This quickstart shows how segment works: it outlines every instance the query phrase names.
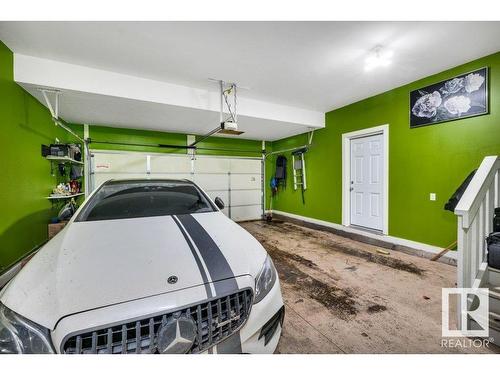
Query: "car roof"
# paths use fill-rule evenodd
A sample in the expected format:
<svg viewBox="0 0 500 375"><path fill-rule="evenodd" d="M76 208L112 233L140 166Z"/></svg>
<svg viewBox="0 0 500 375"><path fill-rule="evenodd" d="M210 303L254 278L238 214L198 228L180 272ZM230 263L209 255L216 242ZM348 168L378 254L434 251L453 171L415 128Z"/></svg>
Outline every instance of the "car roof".
<svg viewBox="0 0 500 375"><path fill-rule="evenodd" d="M151 179L137 178L135 179L131 178L129 179L114 179L106 181L103 185L114 185L132 183L139 183L150 184L161 183L178 184L182 184L196 185L192 181L185 179L165 179L155 178Z"/></svg>

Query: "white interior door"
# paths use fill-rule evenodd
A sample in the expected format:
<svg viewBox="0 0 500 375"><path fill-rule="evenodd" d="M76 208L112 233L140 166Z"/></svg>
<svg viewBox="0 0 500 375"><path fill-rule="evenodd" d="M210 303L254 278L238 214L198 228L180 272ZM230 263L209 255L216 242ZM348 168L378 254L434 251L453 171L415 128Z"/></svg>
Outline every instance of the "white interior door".
<svg viewBox="0 0 500 375"><path fill-rule="evenodd" d="M351 224L382 231L384 222L384 146L385 148L383 134L379 134L350 140L350 216Z"/></svg>

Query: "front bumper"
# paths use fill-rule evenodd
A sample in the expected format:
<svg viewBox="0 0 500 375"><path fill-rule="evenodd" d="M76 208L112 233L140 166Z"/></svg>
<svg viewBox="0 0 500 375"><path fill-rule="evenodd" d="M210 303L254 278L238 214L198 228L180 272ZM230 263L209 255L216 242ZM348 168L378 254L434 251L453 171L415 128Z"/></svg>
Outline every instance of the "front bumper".
<svg viewBox="0 0 500 375"><path fill-rule="evenodd" d="M278 278L272 289L264 299L253 306L249 317L246 323L240 330L224 341L204 353L232 354L240 353L255 354L273 354L277 347L281 335L282 327L282 314L284 314L284 308L279 281ZM273 332L269 332L268 340L262 333L263 327L276 317L278 314L278 321L273 323L278 323L276 328Z"/></svg>
<svg viewBox="0 0 500 375"><path fill-rule="evenodd" d="M51 333L53 345L59 353L66 337L73 334L109 325L110 322L122 322L134 320L138 317L158 315L159 312L174 311L181 306L189 306L206 298L205 287L201 285L196 287L170 293L88 311L67 316L61 319ZM260 337L262 328L284 306L278 279L272 289L263 300L252 306L249 316L241 329L226 339L206 351L210 353L274 353L281 333L281 322L270 338ZM254 279L249 276L241 276L236 278L239 289L254 288Z"/></svg>
<svg viewBox="0 0 500 375"><path fill-rule="evenodd" d="M242 353L269 354L274 353L278 344L281 335L282 325L282 320L279 324L270 341L266 345L264 336L260 337L262 328L284 307L278 278L273 288L263 300L254 305L247 322L243 328L239 332L241 340Z"/></svg>

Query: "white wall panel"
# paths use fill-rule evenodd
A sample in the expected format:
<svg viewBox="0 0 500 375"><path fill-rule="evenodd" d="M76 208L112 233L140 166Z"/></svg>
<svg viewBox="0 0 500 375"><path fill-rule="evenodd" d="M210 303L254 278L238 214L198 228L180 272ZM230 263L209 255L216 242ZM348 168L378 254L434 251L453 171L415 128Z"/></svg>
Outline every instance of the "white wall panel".
<svg viewBox="0 0 500 375"><path fill-rule="evenodd" d="M195 173L223 173L227 174L230 169L230 163L231 163L230 159L224 158L197 157L194 164L195 166Z"/></svg>
<svg viewBox="0 0 500 375"><path fill-rule="evenodd" d="M261 160L251 159L235 158L230 160L230 169L231 173L248 173L261 174Z"/></svg>
<svg viewBox="0 0 500 375"><path fill-rule="evenodd" d="M253 204L257 205L261 204L262 195L260 190L231 190L231 205L233 206Z"/></svg>
<svg viewBox="0 0 500 375"><path fill-rule="evenodd" d="M261 175L259 174L231 174L231 189L250 189L261 190Z"/></svg>
<svg viewBox="0 0 500 375"><path fill-rule="evenodd" d="M248 206L232 207L231 210L231 218L235 221L253 220L256 219L260 218L262 214L261 207L260 205L257 205L253 206Z"/></svg>
<svg viewBox="0 0 500 375"><path fill-rule="evenodd" d="M189 174L191 171L191 160L188 156L158 155L151 155L151 173L185 173Z"/></svg>
<svg viewBox="0 0 500 375"><path fill-rule="evenodd" d="M146 178L153 179L182 179L193 180L192 175L189 173L152 173L146 176Z"/></svg>
<svg viewBox="0 0 500 375"><path fill-rule="evenodd" d="M96 172L110 172L115 173L119 172L136 173L141 173L146 172L146 157L144 154L130 153L123 154L113 153L106 154L102 153L94 153L94 167Z"/></svg>
<svg viewBox="0 0 500 375"><path fill-rule="evenodd" d="M94 151L94 187L109 179L132 178L144 178L187 179L193 181L205 190L213 201L217 196L223 200L226 206L223 212L234 220L247 220L260 218L262 213L261 204L262 195L261 178L261 160L255 159L199 156L193 162L188 155L168 154L162 155L154 154L150 155L150 173L147 175L147 154L134 152L116 152ZM193 167L194 173L191 173Z"/></svg>
<svg viewBox="0 0 500 375"><path fill-rule="evenodd" d="M194 182L204 189L209 191L212 190L228 190L228 174L197 174L195 173L193 177Z"/></svg>

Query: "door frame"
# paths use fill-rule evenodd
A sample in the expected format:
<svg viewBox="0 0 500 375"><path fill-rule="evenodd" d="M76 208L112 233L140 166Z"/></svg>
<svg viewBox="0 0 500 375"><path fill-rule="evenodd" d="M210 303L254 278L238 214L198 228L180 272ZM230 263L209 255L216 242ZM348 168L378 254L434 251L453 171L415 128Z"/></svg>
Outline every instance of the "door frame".
<svg viewBox="0 0 500 375"><path fill-rule="evenodd" d="M383 182L383 198L384 202L383 207L383 225L382 234L388 235L389 211L389 123L383 125L367 128L342 134L342 225L347 227L351 226L350 207L351 202L350 195L351 167L351 140L374 135L383 135L384 149L383 153L384 157L383 170L384 175Z"/></svg>

